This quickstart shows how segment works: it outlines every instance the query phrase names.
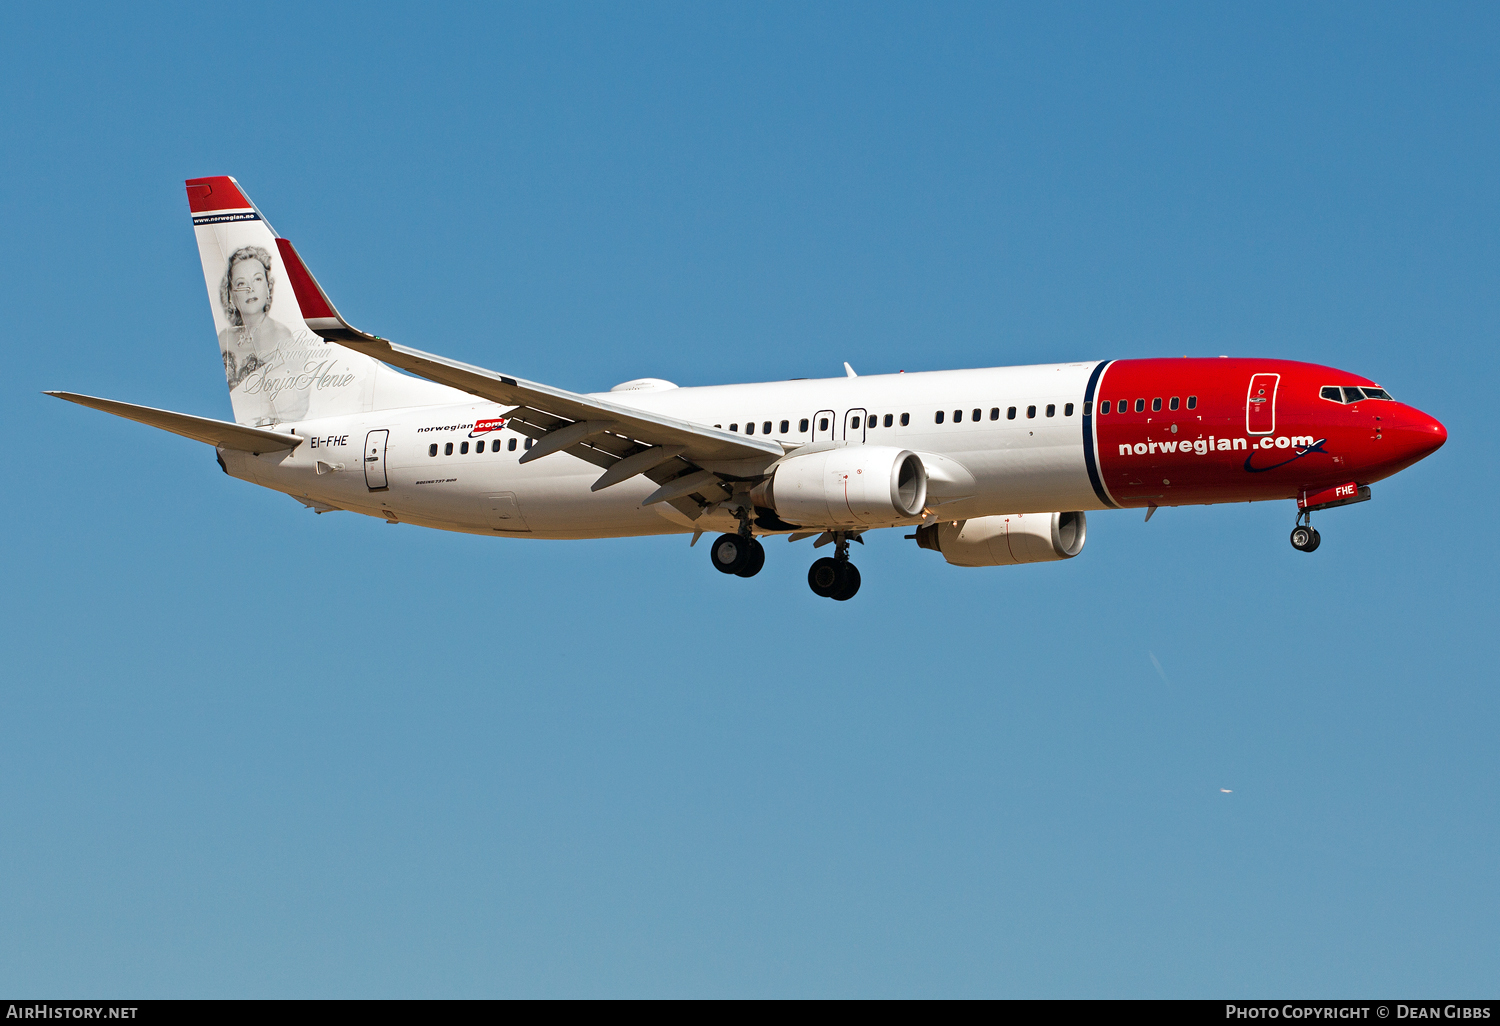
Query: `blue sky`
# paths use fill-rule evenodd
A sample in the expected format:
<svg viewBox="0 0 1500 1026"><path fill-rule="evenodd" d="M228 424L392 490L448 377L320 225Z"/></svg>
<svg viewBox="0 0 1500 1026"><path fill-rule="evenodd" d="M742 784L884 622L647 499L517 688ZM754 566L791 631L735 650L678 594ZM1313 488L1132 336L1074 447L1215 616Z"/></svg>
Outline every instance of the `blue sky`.
<svg viewBox="0 0 1500 1026"><path fill-rule="evenodd" d="M1500 17L1493 5L1039 5L321 6L265 3L249 7L8 5L0 14L0 295L5 307L3 681L0 706L0 990L42 996L774 996L1494 996L1500 959L1494 457L1484 440L1496 380ZM1053 565L964 571L886 531L857 553L865 585L852 603L818 601L804 583L811 550L774 542L758 578L725 579L684 538L558 543L483 540L310 510L220 474L207 447L40 396L58 387L223 418L229 412L181 180L233 173L359 326L421 348L581 391L648 374L690 384L889 371L1154 355L1266 355L1326 363L1367 375L1447 424L1449 444L1360 505L1319 515L1320 551L1292 551L1290 503L1098 514L1081 557Z"/></svg>

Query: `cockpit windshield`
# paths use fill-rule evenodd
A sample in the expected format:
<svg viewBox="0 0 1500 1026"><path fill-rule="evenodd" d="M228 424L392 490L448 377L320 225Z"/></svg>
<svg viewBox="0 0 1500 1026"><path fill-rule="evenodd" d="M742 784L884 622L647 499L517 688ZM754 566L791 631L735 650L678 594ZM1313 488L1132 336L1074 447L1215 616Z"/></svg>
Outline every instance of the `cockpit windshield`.
<svg viewBox="0 0 1500 1026"><path fill-rule="evenodd" d="M1320 397L1331 401L1346 404L1354 403L1366 399L1394 401L1387 391L1382 388L1366 386L1323 386L1320 390Z"/></svg>

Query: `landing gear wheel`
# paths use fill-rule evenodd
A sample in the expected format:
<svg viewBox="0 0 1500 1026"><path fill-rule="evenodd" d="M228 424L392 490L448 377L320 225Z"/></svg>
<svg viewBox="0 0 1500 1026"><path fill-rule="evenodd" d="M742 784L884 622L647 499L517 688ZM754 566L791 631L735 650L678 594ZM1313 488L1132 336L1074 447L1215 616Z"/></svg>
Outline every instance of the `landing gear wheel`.
<svg viewBox="0 0 1500 1026"><path fill-rule="evenodd" d="M726 534L719 537L710 547L711 562L716 569L725 574L740 574L753 561L755 548L759 548L753 539L734 534ZM762 562L764 557L762 550Z"/></svg>
<svg viewBox="0 0 1500 1026"><path fill-rule="evenodd" d="M1321 540L1318 532L1309 525L1298 525L1293 531L1290 536L1291 545L1297 550L1310 553L1318 548Z"/></svg>
<svg viewBox="0 0 1500 1026"><path fill-rule="evenodd" d="M763 568L766 556L764 547L759 541L752 538L748 541L751 552L749 560L744 567L736 572L737 576L748 578L755 576Z"/></svg>
<svg viewBox="0 0 1500 1026"><path fill-rule="evenodd" d="M812 591L820 597L832 597L841 581L837 561L830 557L823 557L814 562L808 573L808 582Z"/></svg>
<svg viewBox="0 0 1500 1026"><path fill-rule="evenodd" d="M853 597L860 588L861 580L859 572L852 563L844 563L841 585L829 596L837 601L846 601Z"/></svg>

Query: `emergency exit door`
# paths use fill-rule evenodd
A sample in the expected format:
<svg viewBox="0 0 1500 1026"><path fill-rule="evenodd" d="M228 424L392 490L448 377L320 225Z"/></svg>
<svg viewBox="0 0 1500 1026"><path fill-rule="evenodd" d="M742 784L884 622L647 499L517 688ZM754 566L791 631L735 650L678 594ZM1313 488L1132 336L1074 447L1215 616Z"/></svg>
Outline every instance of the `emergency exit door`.
<svg viewBox="0 0 1500 1026"><path fill-rule="evenodd" d="M844 432L844 440L852 443L856 442L863 443L866 439L866 423L867 411L861 408L847 411L843 418Z"/></svg>
<svg viewBox="0 0 1500 1026"><path fill-rule="evenodd" d="M1247 432L1251 434L1272 434L1275 429L1275 406L1277 389L1279 384L1279 374L1264 373L1252 376L1247 396L1246 411Z"/></svg>
<svg viewBox="0 0 1500 1026"><path fill-rule="evenodd" d="M364 471L368 489L372 491L384 490L388 488L386 468L386 454L389 432L385 428L368 432L363 455Z"/></svg>
<svg viewBox="0 0 1500 1026"><path fill-rule="evenodd" d="M833 440L836 436L837 415L831 410L821 410L814 417L812 427L812 438L813 442Z"/></svg>

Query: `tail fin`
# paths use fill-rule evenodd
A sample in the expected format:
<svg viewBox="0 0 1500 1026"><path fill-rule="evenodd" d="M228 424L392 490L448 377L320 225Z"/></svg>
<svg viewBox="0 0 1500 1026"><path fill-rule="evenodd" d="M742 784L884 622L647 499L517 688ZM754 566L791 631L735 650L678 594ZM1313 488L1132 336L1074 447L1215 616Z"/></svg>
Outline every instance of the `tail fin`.
<svg viewBox="0 0 1500 1026"><path fill-rule="evenodd" d="M326 341L308 327L278 248L276 233L232 177L188 179L186 189L235 419L239 423L261 427L399 406L454 402L453 391L402 375L371 358Z"/></svg>

